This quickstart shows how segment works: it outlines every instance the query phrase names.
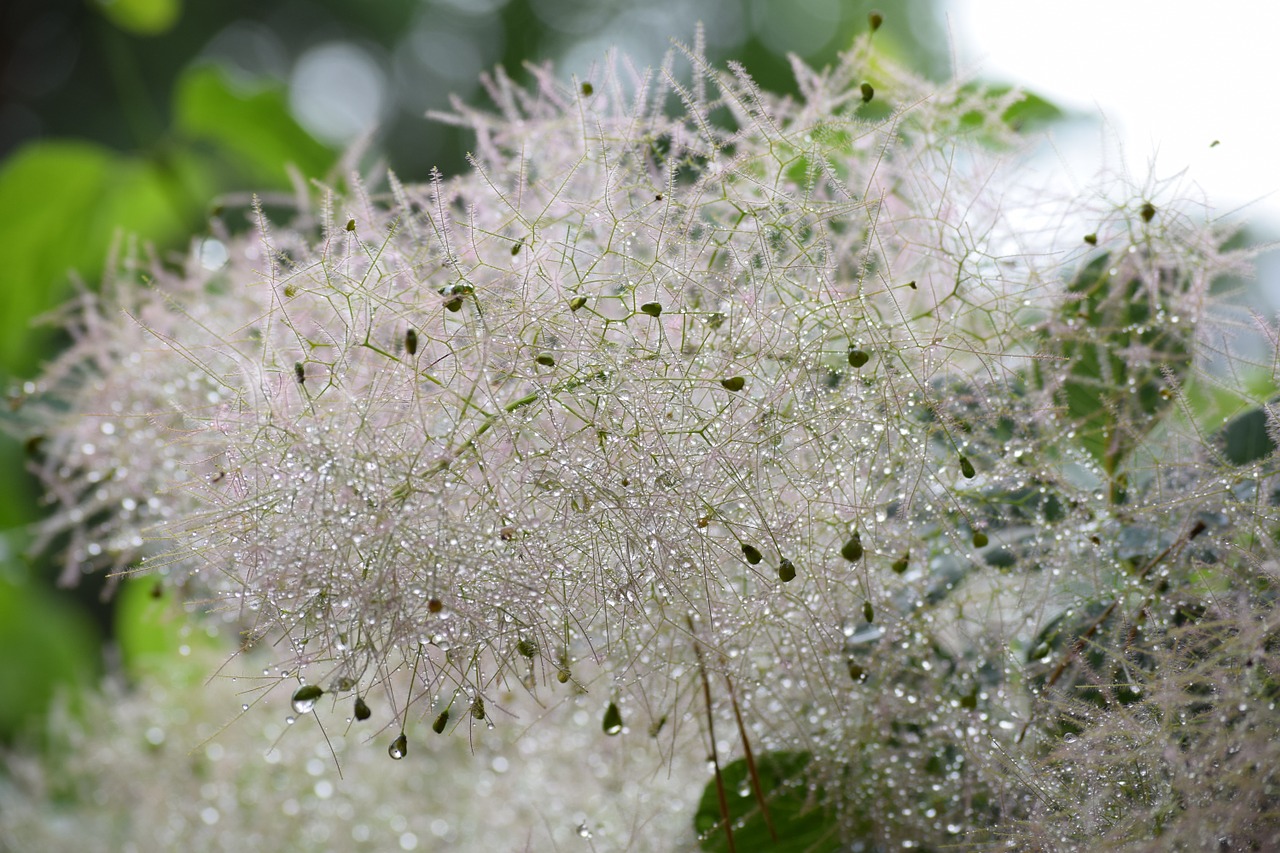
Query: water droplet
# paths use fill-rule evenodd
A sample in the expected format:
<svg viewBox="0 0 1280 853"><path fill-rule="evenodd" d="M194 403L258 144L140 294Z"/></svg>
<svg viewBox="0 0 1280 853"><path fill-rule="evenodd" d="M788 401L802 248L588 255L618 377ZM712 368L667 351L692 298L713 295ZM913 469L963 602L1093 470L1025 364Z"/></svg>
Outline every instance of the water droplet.
<svg viewBox="0 0 1280 853"><path fill-rule="evenodd" d="M575 312L585 306L587 299L585 296L576 296L567 303L571 311Z"/></svg>
<svg viewBox="0 0 1280 853"><path fill-rule="evenodd" d="M744 556L748 563L752 565L757 565L762 561L763 557L760 551L750 544L745 543L741 543L741 548Z"/></svg>
<svg viewBox="0 0 1280 853"><path fill-rule="evenodd" d="M301 714L311 712L318 699L325 692L319 685L304 685L296 690L292 696L292 706L295 712Z"/></svg>
<svg viewBox="0 0 1280 853"><path fill-rule="evenodd" d="M415 355L418 347L418 337L415 329L409 328L405 334L405 339L404 343L406 352L411 356Z"/></svg>
<svg viewBox="0 0 1280 853"><path fill-rule="evenodd" d="M605 711L602 722L602 729L605 734L611 736L619 734L622 731L623 723L621 715L616 703L611 701Z"/></svg>
<svg viewBox="0 0 1280 853"><path fill-rule="evenodd" d="M868 15L868 20L870 31L873 32L877 31L883 23L883 15L878 11L871 11Z"/></svg>
<svg viewBox="0 0 1280 853"><path fill-rule="evenodd" d="M354 232L356 228L356 223L353 217L346 222L345 230L349 232Z"/></svg>
<svg viewBox="0 0 1280 853"><path fill-rule="evenodd" d="M779 563L778 570L779 579L784 583L789 582L796 577L796 570L794 564L788 558L782 558Z"/></svg>
<svg viewBox="0 0 1280 853"><path fill-rule="evenodd" d="M974 531L972 539L973 546L976 548L986 547L989 543L989 536L984 532L980 530L978 531Z"/></svg>
<svg viewBox="0 0 1280 853"><path fill-rule="evenodd" d="M471 713L474 719L481 720L485 718L485 707L483 697L477 695L471 705Z"/></svg>
<svg viewBox="0 0 1280 853"><path fill-rule="evenodd" d="M874 622L874 609L872 603L868 600L863 603L863 614L866 622L870 623Z"/></svg>
<svg viewBox="0 0 1280 853"><path fill-rule="evenodd" d="M962 474L965 478L970 479L974 478L976 474L975 468L966 456L961 455L959 458L959 462Z"/></svg>
<svg viewBox="0 0 1280 853"><path fill-rule="evenodd" d="M403 758L407 753L407 737L402 731L388 748L388 754L392 759L399 760Z"/></svg>
<svg viewBox="0 0 1280 853"><path fill-rule="evenodd" d="M551 367L555 366L555 357L548 353L542 353L535 357L536 363L542 366Z"/></svg>
<svg viewBox="0 0 1280 853"><path fill-rule="evenodd" d="M848 362L851 367L858 369L862 367L868 363L870 356L866 351L854 346L850 346L848 352Z"/></svg>
<svg viewBox="0 0 1280 853"><path fill-rule="evenodd" d="M587 839L589 839L593 837L588 824L584 821L577 826L575 831L578 836Z"/></svg>
<svg viewBox="0 0 1280 853"><path fill-rule="evenodd" d="M727 390L734 392L741 391L745 386L745 379L739 375L725 379L721 379L720 384Z"/></svg>
<svg viewBox="0 0 1280 853"><path fill-rule="evenodd" d="M860 537L860 533L855 531L851 537L844 545L841 550L841 555L850 562L856 562L863 556L864 550Z"/></svg>
<svg viewBox="0 0 1280 853"><path fill-rule="evenodd" d="M1083 239L1085 243L1091 246L1096 246L1098 242L1098 238L1096 233L1090 233L1085 235Z"/></svg>
<svg viewBox="0 0 1280 853"><path fill-rule="evenodd" d="M557 673L557 680L561 683L567 683L571 677L570 671L566 668L561 668Z"/></svg>
<svg viewBox="0 0 1280 853"><path fill-rule="evenodd" d="M448 723L450 717L450 713L448 709L444 709L437 717L432 724L433 731L437 734L443 733Z"/></svg>
<svg viewBox="0 0 1280 853"><path fill-rule="evenodd" d="M371 715L371 710L365 701L362 697L357 696L355 700L354 709L354 716L357 721L367 720Z"/></svg>
<svg viewBox="0 0 1280 853"><path fill-rule="evenodd" d="M909 564L909 551L905 551L902 556L891 565L892 571L896 574L902 574L907 571Z"/></svg>
<svg viewBox="0 0 1280 853"><path fill-rule="evenodd" d="M860 85L860 90L863 102L866 103L870 102L874 97L875 91L871 84L865 82Z"/></svg>
<svg viewBox="0 0 1280 853"><path fill-rule="evenodd" d="M588 82L582 82L581 89L582 95L588 97L594 94L594 88L592 83Z"/></svg>
<svg viewBox="0 0 1280 853"><path fill-rule="evenodd" d="M659 317L662 312L663 308L661 304L657 302L649 302L641 305L640 307L640 311L652 317Z"/></svg>

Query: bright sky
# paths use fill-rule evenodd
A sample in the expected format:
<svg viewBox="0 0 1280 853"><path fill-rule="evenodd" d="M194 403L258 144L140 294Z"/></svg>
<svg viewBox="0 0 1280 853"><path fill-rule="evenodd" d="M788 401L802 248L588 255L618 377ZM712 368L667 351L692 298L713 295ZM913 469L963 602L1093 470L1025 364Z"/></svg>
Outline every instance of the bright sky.
<svg viewBox="0 0 1280 853"><path fill-rule="evenodd" d="M1221 212L1256 201L1242 216L1280 226L1280 4L1269 0L1214 0L1200 3L1183 0L1072 0L1068 2L1039 2L1035 0L945 0L960 72L978 70L984 78L1018 83L1067 108L1105 115L1109 132L1121 143L1130 176L1142 185L1153 162L1157 177L1168 177L1184 168Z"/></svg>

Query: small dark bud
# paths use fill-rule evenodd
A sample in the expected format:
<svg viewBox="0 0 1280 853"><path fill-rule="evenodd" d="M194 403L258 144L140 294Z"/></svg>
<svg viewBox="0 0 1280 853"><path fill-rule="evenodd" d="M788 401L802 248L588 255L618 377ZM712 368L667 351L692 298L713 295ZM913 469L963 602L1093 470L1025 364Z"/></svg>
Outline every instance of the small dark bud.
<svg viewBox="0 0 1280 853"><path fill-rule="evenodd" d="M871 84L865 82L860 85L861 98L864 103L869 103L874 98L875 90Z"/></svg>

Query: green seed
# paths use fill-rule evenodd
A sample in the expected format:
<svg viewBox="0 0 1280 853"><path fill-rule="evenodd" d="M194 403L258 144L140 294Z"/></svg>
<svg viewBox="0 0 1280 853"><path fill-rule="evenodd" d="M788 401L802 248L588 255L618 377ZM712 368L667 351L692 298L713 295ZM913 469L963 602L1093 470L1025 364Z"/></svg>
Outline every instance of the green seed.
<svg viewBox="0 0 1280 853"><path fill-rule="evenodd" d="M415 355L418 347L418 337L416 332L413 328L409 328L406 332L404 341L406 352L411 356Z"/></svg>
<svg viewBox="0 0 1280 853"><path fill-rule="evenodd" d="M296 713L307 713L313 709L317 701L325 691L317 685L304 685L296 690L292 695L291 704Z"/></svg>
<svg viewBox="0 0 1280 853"><path fill-rule="evenodd" d="M867 352L854 346L850 346L848 352L848 362L850 366L856 369L860 368L868 363L870 356Z"/></svg>
<svg viewBox="0 0 1280 853"><path fill-rule="evenodd" d="M905 551L902 556L891 565L891 568L894 573L901 575L907 571L909 564L909 551Z"/></svg>
<svg viewBox="0 0 1280 853"><path fill-rule="evenodd" d="M555 358L550 354L545 353L538 355L535 359L536 363L542 366L551 367L555 365Z"/></svg>
<svg viewBox="0 0 1280 853"><path fill-rule="evenodd" d="M763 559L761 552L752 545L745 543L741 543L741 548L745 558L750 565L758 565Z"/></svg>
<svg viewBox="0 0 1280 853"><path fill-rule="evenodd" d="M874 609L872 603L868 600L863 603L863 615L867 623L874 623Z"/></svg>
<svg viewBox="0 0 1280 853"><path fill-rule="evenodd" d="M1096 246L1098 241L1097 234L1095 233L1091 233L1085 235L1083 239L1085 243L1092 246Z"/></svg>
<svg viewBox="0 0 1280 853"><path fill-rule="evenodd" d="M371 715L371 710L364 699L358 695L355 700L354 709L354 718L358 721L363 721L368 719Z"/></svg>
<svg viewBox="0 0 1280 853"><path fill-rule="evenodd" d="M959 460L961 471L964 477L968 479L972 479L977 475L974 467L968 458L962 455Z"/></svg>
<svg viewBox="0 0 1280 853"><path fill-rule="evenodd" d="M785 583L789 582L796 577L796 570L794 564L788 558L782 558L779 563L778 568L779 579Z"/></svg>
<svg viewBox="0 0 1280 853"><path fill-rule="evenodd" d="M857 562L863 555L864 551L859 532L854 532L850 539L845 543L841 550L841 555L850 562Z"/></svg>
<svg viewBox="0 0 1280 853"><path fill-rule="evenodd" d="M594 88L591 82L584 82L581 86L581 91L584 96L588 97L594 94Z"/></svg>
<svg viewBox="0 0 1280 853"><path fill-rule="evenodd" d="M349 232L354 232L356 228L356 223L353 217L346 222L345 230Z"/></svg>
<svg viewBox="0 0 1280 853"><path fill-rule="evenodd" d="M602 722L602 730L607 735L613 736L618 734L622 731L623 723L621 715L616 703L611 701L605 711Z"/></svg>
<svg viewBox="0 0 1280 853"><path fill-rule="evenodd" d="M407 737L402 731L397 738L393 741L388 750L388 753L392 759L399 760L403 758L407 753Z"/></svg>
<svg viewBox="0 0 1280 853"><path fill-rule="evenodd" d="M733 392L741 391L745 386L745 379L739 375L725 379L721 379L720 384L727 390Z"/></svg>
<svg viewBox="0 0 1280 853"><path fill-rule="evenodd" d="M578 296L571 299L568 304L571 311L575 312L585 306L587 299L585 296Z"/></svg>
<svg viewBox="0 0 1280 853"><path fill-rule="evenodd" d="M511 249L511 255L514 256L518 255L522 247L523 243L521 242L516 242Z"/></svg>
<svg viewBox="0 0 1280 853"><path fill-rule="evenodd" d="M437 716L432 725L433 731L437 734L443 733L449 721L450 715L449 711L445 709Z"/></svg>
<svg viewBox="0 0 1280 853"><path fill-rule="evenodd" d="M975 548L979 548L986 547L989 543L989 536L984 532L980 530L978 531L974 531L972 538L972 543Z"/></svg>
<svg viewBox="0 0 1280 853"><path fill-rule="evenodd" d="M883 15L878 11L871 11L868 15L868 20L870 31L873 32L877 31L883 23Z"/></svg>
<svg viewBox="0 0 1280 853"><path fill-rule="evenodd" d="M867 676L867 672L862 666L850 660L848 666L849 675L853 681L858 682L866 681Z"/></svg>
<svg viewBox="0 0 1280 853"><path fill-rule="evenodd" d="M874 97L875 92L871 84L865 82L860 85L860 90L863 102L866 103L870 102Z"/></svg>
<svg viewBox="0 0 1280 853"><path fill-rule="evenodd" d="M1153 219L1157 212L1155 206L1149 202L1144 202L1140 209L1140 215L1144 222L1148 223Z"/></svg>
<svg viewBox="0 0 1280 853"><path fill-rule="evenodd" d="M663 309L661 304L657 302L650 302L640 305L640 311L652 317L659 317Z"/></svg>

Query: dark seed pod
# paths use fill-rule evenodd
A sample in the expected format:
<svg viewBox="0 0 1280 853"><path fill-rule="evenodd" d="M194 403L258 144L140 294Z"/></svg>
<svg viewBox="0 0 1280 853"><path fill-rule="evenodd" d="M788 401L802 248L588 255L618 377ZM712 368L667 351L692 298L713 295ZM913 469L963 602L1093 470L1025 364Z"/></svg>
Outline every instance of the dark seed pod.
<svg viewBox="0 0 1280 853"><path fill-rule="evenodd" d="M796 577L796 570L794 564L787 558L782 558L779 563L778 568L778 575L780 580L785 583L789 582Z"/></svg>
<svg viewBox="0 0 1280 853"><path fill-rule="evenodd" d="M974 532L972 538L972 543L975 548L979 548L986 547L989 543L989 536L984 532L980 530Z"/></svg>
<svg viewBox="0 0 1280 853"><path fill-rule="evenodd" d="M848 671L851 678L854 682L860 683L866 680L867 676L866 670L860 665L850 660L848 666Z"/></svg>
<svg viewBox="0 0 1280 853"><path fill-rule="evenodd" d="M661 304L657 302L649 302L641 305L640 307L640 311L652 317L659 317L663 309Z"/></svg>
<svg viewBox="0 0 1280 853"><path fill-rule="evenodd" d="M549 367L553 367L555 364L555 359L551 354L545 353L541 353L535 359L536 363L542 366Z"/></svg>
<svg viewBox="0 0 1280 853"><path fill-rule="evenodd" d="M739 375L725 379L721 379L720 384L727 390L734 392L741 391L745 386L745 379Z"/></svg>
<svg viewBox="0 0 1280 853"><path fill-rule="evenodd" d="M873 32L877 31L883 23L883 15L878 11L873 10L868 15L868 20L870 31Z"/></svg>
<svg viewBox="0 0 1280 853"><path fill-rule="evenodd" d="M300 362L295 362L294 367L294 373L296 381L300 384L305 384L306 376L304 365Z"/></svg>
<svg viewBox="0 0 1280 853"><path fill-rule="evenodd" d="M485 717L485 707L483 697L479 696L476 696L471 705L471 713L473 718L477 720L483 720Z"/></svg>
<svg viewBox="0 0 1280 853"><path fill-rule="evenodd" d="M1140 215L1143 221L1148 223L1153 219L1156 214L1156 208L1151 202L1144 202L1140 209Z"/></svg>
<svg viewBox="0 0 1280 853"><path fill-rule="evenodd" d="M416 355L418 344L418 337L416 332L413 328L409 328L405 334L405 339L404 343L406 352L411 356Z"/></svg>
<svg viewBox="0 0 1280 853"><path fill-rule="evenodd" d="M841 550L841 555L850 562L857 562L863 555L864 551L859 532L854 532L850 539L845 543Z"/></svg>
<svg viewBox="0 0 1280 853"><path fill-rule="evenodd" d="M858 369L867 364L870 358L870 354L861 349L854 346L850 346L848 352L848 362L851 367Z"/></svg>
<svg viewBox="0 0 1280 853"><path fill-rule="evenodd" d="M568 304L571 311L575 312L585 306L587 299L585 296L578 296L571 299Z"/></svg>
<svg viewBox="0 0 1280 853"><path fill-rule="evenodd" d="M622 731L623 723L621 715L616 703L611 701L605 711L602 722L602 729L605 734L611 736L619 734Z"/></svg>
<svg viewBox="0 0 1280 853"><path fill-rule="evenodd" d="M511 255L514 256L518 255L523 245L523 242L517 242L512 245L511 251Z"/></svg>
<svg viewBox="0 0 1280 853"><path fill-rule="evenodd" d="M917 282L914 280L907 282L905 286L913 290L918 290Z"/></svg>
<svg viewBox="0 0 1280 853"><path fill-rule="evenodd" d="M463 295L455 295L448 297L444 303L444 307L448 310L455 313L460 311L463 305L464 299Z"/></svg>
<svg viewBox="0 0 1280 853"><path fill-rule="evenodd" d="M585 82L581 84L581 89L582 95L588 97L594 94L594 88L591 82Z"/></svg>
<svg viewBox="0 0 1280 853"><path fill-rule="evenodd" d="M744 556L748 563L752 565L756 565L760 563L763 558L761 553L758 549L751 545L746 543L741 543L741 548Z"/></svg>
<svg viewBox="0 0 1280 853"><path fill-rule="evenodd" d="M974 467L968 458L963 455L959 457L959 462L962 474L965 478L970 479L974 478L977 475Z"/></svg>
<svg viewBox="0 0 1280 853"><path fill-rule="evenodd" d="M403 758L407 753L407 737L402 731L397 738L393 741L388 750L388 753L392 759L399 760Z"/></svg>
<svg viewBox="0 0 1280 853"><path fill-rule="evenodd" d="M292 707L295 712L300 714L310 712L314 707L318 699L323 695L324 691L319 685L303 685L293 693L291 701Z"/></svg>
<svg viewBox="0 0 1280 853"><path fill-rule="evenodd" d="M368 719L371 715L371 710L364 699L361 697L357 696L354 705L354 718L358 721L363 721Z"/></svg>
<svg viewBox="0 0 1280 853"><path fill-rule="evenodd" d="M1097 234L1095 233L1090 233L1085 235L1083 239L1085 243L1091 246L1096 246L1098 241Z"/></svg>
<svg viewBox="0 0 1280 853"><path fill-rule="evenodd" d="M535 642L526 638L518 641L516 647L519 654L524 657L531 659L538 654L538 647Z"/></svg>
<svg viewBox="0 0 1280 853"><path fill-rule="evenodd" d="M874 623L874 608L872 604L869 600L865 600L863 606L863 613L865 621L869 623Z"/></svg>
<svg viewBox="0 0 1280 853"><path fill-rule="evenodd" d="M874 98L875 90L871 84L865 82L860 85L860 90L863 103L868 103Z"/></svg>
<svg viewBox="0 0 1280 853"><path fill-rule="evenodd" d="M435 719L432 724L432 729L434 733L439 734L443 733L449 721L450 715L448 709L444 709Z"/></svg>
<svg viewBox="0 0 1280 853"><path fill-rule="evenodd" d="M353 217L346 222L345 230L349 232L354 232L356 229L356 223Z"/></svg>
<svg viewBox="0 0 1280 853"><path fill-rule="evenodd" d="M909 551L905 551L902 556L891 565L891 570L896 574L900 575L905 573L909 566Z"/></svg>

